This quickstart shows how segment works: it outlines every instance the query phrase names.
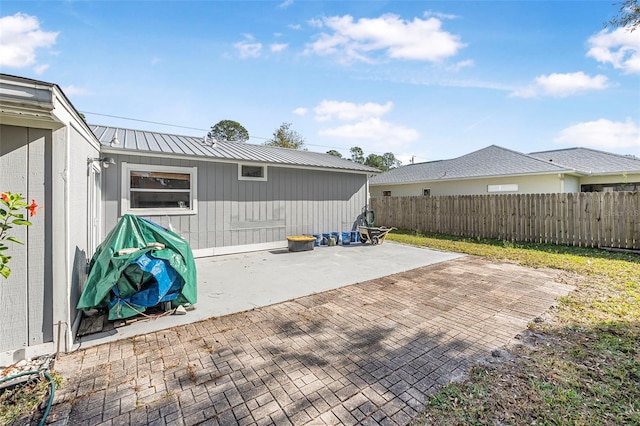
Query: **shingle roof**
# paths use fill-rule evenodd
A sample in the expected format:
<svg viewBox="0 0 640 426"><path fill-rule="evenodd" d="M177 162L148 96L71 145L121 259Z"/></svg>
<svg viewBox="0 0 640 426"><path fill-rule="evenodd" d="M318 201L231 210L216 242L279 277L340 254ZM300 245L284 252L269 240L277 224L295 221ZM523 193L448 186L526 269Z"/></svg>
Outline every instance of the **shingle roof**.
<svg viewBox="0 0 640 426"><path fill-rule="evenodd" d="M239 142L217 142L215 146L203 143L203 138L121 128L94 125L90 125L91 129L101 143L103 147L115 150L121 150L157 153L182 156L201 157L212 159L266 163L296 166L315 167L350 171L379 173L377 169L323 153L265 146ZM118 144L111 143L115 135L117 135Z"/></svg>
<svg viewBox="0 0 640 426"><path fill-rule="evenodd" d="M586 148L577 147L573 148L536 152L529 155L545 161L571 168L584 173L593 174L620 173L625 172L640 172L640 158L615 154Z"/></svg>
<svg viewBox="0 0 640 426"><path fill-rule="evenodd" d="M370 182L372 185L391 184L472 178L513 175L555 173L562 173L571 172L571 169L494 145L476 151L453 159L413 164L393 169L372 178Z"/></svg>

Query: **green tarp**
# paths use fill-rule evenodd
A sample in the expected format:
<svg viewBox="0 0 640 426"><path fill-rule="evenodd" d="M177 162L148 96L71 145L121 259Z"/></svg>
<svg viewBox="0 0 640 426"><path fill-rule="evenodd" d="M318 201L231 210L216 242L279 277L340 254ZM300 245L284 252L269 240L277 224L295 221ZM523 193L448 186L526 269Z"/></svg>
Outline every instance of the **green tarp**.
<svg viewBox="0 0 640 426"><path fill-rule="evenodd" d="M196 270L195 261L191 249L186 241L174 232L167 230L152 222L133 215L124 215L117 225L99 246L91 260L90 272L76 308L85 310L93 308L104 310L109 309L109 320L131 317L143 311L152 304L142 302L156 298L154 305L161 301L171 301L172 307L188 304L195 304L197 300ZM120 249L139 249L129 253L118 255ZM145 293L154 293L151 297L139 297ZM161 243L165 248L158 248L154 243Z"/></svg>

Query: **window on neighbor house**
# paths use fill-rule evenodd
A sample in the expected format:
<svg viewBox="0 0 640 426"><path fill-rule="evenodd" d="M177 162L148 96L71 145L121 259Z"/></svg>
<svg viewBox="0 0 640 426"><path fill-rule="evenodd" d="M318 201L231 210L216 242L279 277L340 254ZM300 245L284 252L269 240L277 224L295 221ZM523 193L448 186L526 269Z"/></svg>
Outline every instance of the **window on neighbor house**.
<svg viewBox="0 0 640 426"><path fill-rule="evenodd" d="M197 202L196 191L196 185L197 167L164 166L131 164L123 163L122 194L122 213L157 215L169 215L195 214Z"/></svg>
<svg viewBox="0 0 640 426"><path fill-rule="evenodd" d="M425 188L424 190L423 188L423 196L428 197L430 197L431 193L430 195L430 190L429 188Z"/></svg>
<svg viewBox="0 0 640 426"><path fill-rule="evenodd" d="M489 193L502 192L518 192L518 184L502 184L500 185L488 185L487 190Z"/></svg>
<svg viewBox="0 0 640 426"><path fill-rule="evenodd" d="M266 165L240 164L238 166L238 179L242 180L267 181L267 169Z"/></svg>
<svg viewBox="0 0 640 426"><path fill-rule="evenodd" d="M391 191L389 190L385 190L387 191L383 191L383 196L391 196Z"/></svg>

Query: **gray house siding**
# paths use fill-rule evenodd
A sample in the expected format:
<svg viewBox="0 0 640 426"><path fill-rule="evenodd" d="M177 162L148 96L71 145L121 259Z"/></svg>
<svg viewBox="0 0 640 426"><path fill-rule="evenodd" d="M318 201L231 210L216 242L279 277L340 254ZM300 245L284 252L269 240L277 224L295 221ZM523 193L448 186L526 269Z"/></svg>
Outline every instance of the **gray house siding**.
<svg viewBox="0 0 640 426"><path fill-rule="evenodd" d="M29 200L34 199L45 208L38 210L37 215L31 219L33 226L27 227L16 226L11 231L11 235L22 241L24 245L9 243L11 260L9 266L12 271L8 280L0 281L0 299L4 307L0 312L0 351L40 344L52 340L51 284L50 275L46 274L46 259L50 259L51 247L46 237L50 230L50 211L47 207L48 182L45 178L50 167L52 131L48 130L4 125L0 126L0 190L20 193Z"/></svg>
<svg viewBox="0 0 640 426"><path fill-rule="evenodd" d="M152 156L126 155L114 155L117 165L103 172L104 196L104 234L108 233L116 224L121 216L121 195L122 163L193 167L197 167L197 214L143 216L165 227L169 227L186 239L194 250L221 247L232 247L277 242L286 243L286 236L293 235L352 230L367 201L367 174L299 168L268 166L267 181L247 181L238 179L238 164L208 161L187 160Z"/></svg>

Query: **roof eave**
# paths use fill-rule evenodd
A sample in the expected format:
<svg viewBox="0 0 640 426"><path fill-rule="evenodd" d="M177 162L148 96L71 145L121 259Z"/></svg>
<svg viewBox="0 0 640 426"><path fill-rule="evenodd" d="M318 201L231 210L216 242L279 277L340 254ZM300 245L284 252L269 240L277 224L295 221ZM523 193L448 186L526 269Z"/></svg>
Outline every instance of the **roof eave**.
<svg viewBox="0 0 640 426"><path fill-rule="evenodd" d="M102 145L101 152L105 154L124 155L136 155L150 157L173 158L183 160L187 159L197 161L224 163L233 164L264 164L275 167L298 169L330 171L369 175L373 173L380 173L373 171L323 166L305 165L301 165L285 163L261 161L240 159L235 159L200 155L176 153L170 154L159 152L126 148L115 148Z"/></svg>

